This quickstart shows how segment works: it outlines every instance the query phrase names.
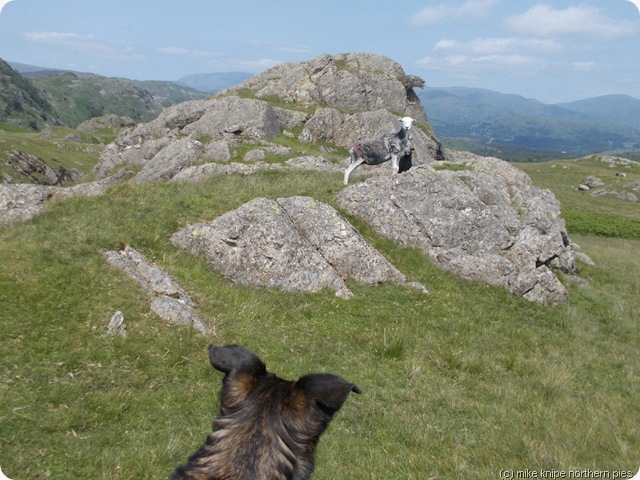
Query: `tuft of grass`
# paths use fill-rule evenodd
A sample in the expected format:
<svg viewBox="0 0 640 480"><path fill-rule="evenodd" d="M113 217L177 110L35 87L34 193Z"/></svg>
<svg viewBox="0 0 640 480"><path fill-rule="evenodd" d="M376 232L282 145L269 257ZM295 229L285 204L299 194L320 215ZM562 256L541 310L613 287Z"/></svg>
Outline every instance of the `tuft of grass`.
<svg viewBox="0 0 640 480"><path fill-rule="evenodd" d="M434 170L440 170L459 171L470 170L470 167L466 165L462 164L455 164L447 162L437 162L433 165Z"/></svg>
<svg viewBox="0 0 640 480"><path fill-rule="evenodd" d="M315 479L497 478L501 469L637 470L640 441L636 421L640 417L638 336L640 275L639 240L572 235L597 266L578 265L582 283L563 276L571 294L568 303L544 308L484 284L462 280L436 267L419 251L400 247L380 237L362 220L350 219L359 231L411 280L427 285L430 295L392 283L370 286L349 282L354 298L343 301L328 291L312 294L233 286L201 261L172 246L168 238L183 226L212 219L256 197L274 198L306 194L335 206L335 195L342 187L339 173L269 171L248 177L219 175L199 184L118 185L101 197L54 199L49 209L32 220L0 229L0 335L0 466L10 478L64 478L143 479L165 478L204 442L217 408L221 376L208 365L206 345L240 343L258 353L272 371L289 380L310 372L334 372L358 384L365 394L351 396L320 442ZM204 337L186 328L162 324L149 308L146 297L132 280L108 265L101 254L121 243L132 244L175 278L193 297L203 318L217 327L218 336ZM123 311L128 330L125 339L106 336L108 319L117 310Z"/></svg>

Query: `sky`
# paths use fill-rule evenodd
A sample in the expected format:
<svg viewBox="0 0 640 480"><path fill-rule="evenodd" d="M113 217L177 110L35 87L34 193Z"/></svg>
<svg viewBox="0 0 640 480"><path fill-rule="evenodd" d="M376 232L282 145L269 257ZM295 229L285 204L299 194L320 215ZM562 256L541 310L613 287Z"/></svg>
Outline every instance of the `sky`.
<svg viewBox="0 0 640 480"><path fill-rule="evenodd" d="M113 0L0 0L0 58L6 61L141 80L177 80L189 74L238 71L256 74L280 62L302 62L323 54L365 52L384 55L398 62L406 72L423 78L428 87L464 86L517 94L549 103L567 102L606 94L627 94L640 99L640 1L618 0L302 0L291 1L277 0L156 0L152 2Z"/></svg>

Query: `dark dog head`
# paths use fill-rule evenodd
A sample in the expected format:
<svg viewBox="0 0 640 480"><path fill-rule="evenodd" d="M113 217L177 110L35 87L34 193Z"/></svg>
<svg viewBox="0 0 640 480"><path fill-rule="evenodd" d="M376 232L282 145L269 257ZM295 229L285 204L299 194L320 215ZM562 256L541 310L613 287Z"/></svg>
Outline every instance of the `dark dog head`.
<svg viewBox="0 0 640 480"><path fill-rule="evenodd" d="M208 479L269 479L273 478L303 480L309 478L313 470L315 452L318 441L336 412L340 409L351 392L362 393L357 386L336 375L323 373L303 376L296 381L284 380L267 371L265 364L252 352L241 346L235 345L222 347L211 345L209 349L209 359L214 368L224 373L220 395L220 410L212 433L203 447L190 459L189 463L176 471L173 478Z"/></svg>

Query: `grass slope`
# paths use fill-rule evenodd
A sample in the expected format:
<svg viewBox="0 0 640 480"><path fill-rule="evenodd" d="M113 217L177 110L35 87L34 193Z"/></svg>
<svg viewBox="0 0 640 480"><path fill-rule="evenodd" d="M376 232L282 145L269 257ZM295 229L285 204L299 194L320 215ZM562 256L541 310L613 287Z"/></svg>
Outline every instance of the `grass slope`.
<svg viewBox="0 0 640 480"><path fill-rule="evenodd" d="M53 127L42 133L37 133L9 124L0 123L0 179L3 173L22 183L31 183L30 179L10 162L13 150L36 156L56 171L63 167L68 170L75 169L84 174L88 174L97 162L104 145L114 140L117 135L117 128L108 128L86 132L82 132L64 127Z"/></svg>
<svg viewBox="0 0 640 480"><path fill-rule="evenodd" d="M380 238L362 221L351 219L356 227L410 279L427 284L431 295L395 285L366 286L350 283L355 298L342 301L329 292L298 294L234 286L206 267L205 263L171 246L169 235L187 224L211 219L254 198L308 195L332 204L341 185L340 174L271 171L247 177L217 176L197 185L119 185L102 197L53 200L50 210L32 220L0 230L0 370L0 467L12 479L62 478L141 479L164 478L202 444L215 414L221 376L207 364L207 343L241 343L260 354L271 370L288 379L313 371L335 372L358 384L365 394L350 397L320 443L315 479L497 479L501 469L618 470L636 471L640 464L638 347L640 240L571 235L597 263L597 267L578 266L587 287L566 279L571 298L566 304L543 308L481 283L464 281L433 266L422 254ZM205 338L185 328L162 324L149 308L147 300L136 284L106 263L101 254L121 243L132 244L173 275L199 305L200 315L218 328L218 337ZM106 324L116 310L124 311L129 335L123 339L106 336Z"/></svg>
<svg viewBox="0 0 640 480"><path fill-rule="evenodd" d="M536 163L516 164L527 173L537 185L551 189L561 203L563 216L570 232L611 237L640 238L640 209L637 202L625 201L612 195L592 196L587 192L579 191L578 186L584 183L590 175L601 179L605 185L596 189L604 189L610 192L632 193L640 198L640 193L637 189L640 184L640 163L632 163L626 166L605 162L606 156L594 155L580 160L567 160Z"/></svg>

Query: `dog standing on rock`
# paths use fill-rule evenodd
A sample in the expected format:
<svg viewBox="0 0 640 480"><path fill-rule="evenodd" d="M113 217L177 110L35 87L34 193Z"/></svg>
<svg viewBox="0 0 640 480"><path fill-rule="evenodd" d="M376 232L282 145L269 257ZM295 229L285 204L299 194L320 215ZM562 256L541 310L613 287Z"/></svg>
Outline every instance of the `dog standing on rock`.
<svg viewBox="0 0 640 480"><path fill-rule="evenodd" d="M222 346L209 345L209 358L213 367L225 374L220 393L221 405L211 433L202 447L183 465L178 467L172 475L171 480L307 480L314 470L315 451L320 437L327 427L334 415L342 406L351 392L362 393L357 386L336 375L323 373L306 375L295 381L284 380L267 371L265 364L253 353L240 345Z"/></svg>

